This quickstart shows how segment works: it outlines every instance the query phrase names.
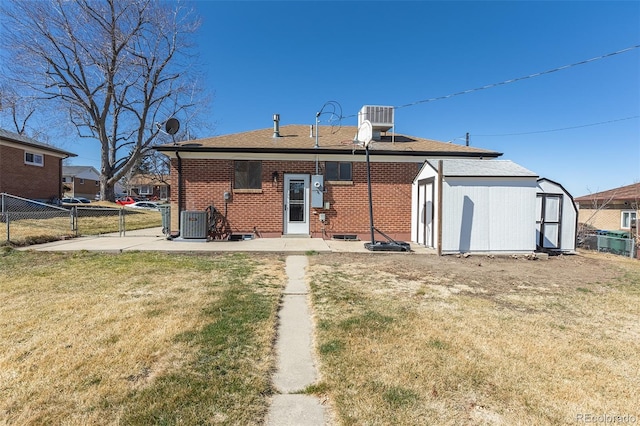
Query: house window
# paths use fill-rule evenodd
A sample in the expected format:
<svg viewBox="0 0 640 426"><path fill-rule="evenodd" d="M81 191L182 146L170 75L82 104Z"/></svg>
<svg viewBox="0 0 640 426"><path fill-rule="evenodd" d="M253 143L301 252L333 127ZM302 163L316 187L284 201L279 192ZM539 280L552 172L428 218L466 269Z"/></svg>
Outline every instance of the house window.
<svg viewBox="0 0 640 426"><path fill-rule="evenodd" d="M44 155L27 152L25 152L25 164L41 166L43 166L44 160L43 156Z"/></svg>
<svg viewBox="0 0 640 426"><path fill-rule="evenodd" d="M72 177L66 176L67 177L63 177L63 183L72 183Z"/></svg>
<svg viewBox="0 0 640 426"><path fill-rule="evenodd" d="M84 179L79 179L79 183L80 185L84 185L85 181Z"/></svg>
<svg viewBox="0 0 640 426"><path fill-rule="evenodd" d="M234 189L261 189L262 180L261 161L242 161L235 161L234 168L235 171L234 176Z"/></svg>
<svg viewBox="0 0 640 426"><path fill-rule="evenodd" d="M630 229L631 227L631 222L635 220L636 220L636 212L634 211L622 211L621 214L621 229Z"/></svg>
<svg viewBox="0 0 640 426"><path fill-rule="evenodd" d="M140 186L138 190L139 195L149 195L153 193L152 188L151 186L147 185L142 185L144 186Z"/></svg>
<svg viewBox="0 0 640 426"><path fill-rule="evenodd" d="M325 179L329 181L352 181L352 162L325 162Z"/></svg>

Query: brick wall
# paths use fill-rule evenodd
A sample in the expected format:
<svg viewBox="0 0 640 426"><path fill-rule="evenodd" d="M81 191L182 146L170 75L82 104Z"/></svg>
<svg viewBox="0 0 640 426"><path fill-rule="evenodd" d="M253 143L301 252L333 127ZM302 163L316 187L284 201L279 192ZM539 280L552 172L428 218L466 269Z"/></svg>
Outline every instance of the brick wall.
<svg viewBox="0 0 640 426"><path fill-rule="evenodd" d="M234 233L251 233L256 231L264 237L281 236L283 231L283 191L284 175L289 173L304 174L315 174L315 162L262 161L262 191L233 190L234 162L229 160L182 159L183 184L183 210L204 210L211 204L226 215ZM310 231L312 236L328 238L335 234L355 234L364 240L370 240L369 210L366 163L353 163L353 183L338 183L326 182L324 201L330 203L330 209L311 209ZM371 163L371 172L375 226L386 234L395 239L409 240L411 225L411 183L419 169L419 163ZM171 160L172 231L177 231L179 226L178 203L177 160ZM319 222L318 213L325 213L326 223ZM225 203L224 192L232 193L231 199ZM274 172L278 172L278 182L274 184L272 177ZM384 239L378 234L375 239Z"/></svg>
<svg viewBox="0 0 640 426"><path fill-rule="evenodd" d="M0 146L0 192L4 192L21 197L32 199L48 200L54 198L59 198L61 194L61 159L57 157L48 155L44 155L44 163L43 167L25 164L24 160L25 150L23 149L5 146Z"/></svg>
<svg viewBox="0 0 640 426"><path fill-rule="evenodd" d="M578 223L586 223L600 230L621 230L621 210L613 209L604 209L597 210L580 208L578 212ZM640 212L636 212L637 217L640 217ZM629 231L627 228L623 231Z"/></svg>
<svg viewBox="0 0 640 426"><path fill-rule="evenodd" d="M100 190L99 181L88 179L84 179L82 184L80 178L74 178L72 186L73 190L72 192L74 197L85 197L93 200L95 196Z"/></svg>

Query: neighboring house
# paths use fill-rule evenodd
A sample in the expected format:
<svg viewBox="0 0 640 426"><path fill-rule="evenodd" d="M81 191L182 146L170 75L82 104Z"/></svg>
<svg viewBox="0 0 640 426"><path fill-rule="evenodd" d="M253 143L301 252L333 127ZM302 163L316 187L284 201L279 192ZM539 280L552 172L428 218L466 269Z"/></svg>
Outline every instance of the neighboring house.
<svg viewBox="0 0 640 426"><path fill-rule="evenodd" d="M93 166L63 166L63 172L62 182L64 195L68 197L84 197L93 200L99 192L100 186L100 174Z"/></svg>
<svg viewBox="0 0 640 426"><path fill-rule="evenodd" d="M0 129L0 193L6 193L25 198L47 202L55 201L62 198L62 161L67 158L77 156L74 154L21 135Z"/></svg>
<svg viewBox="0 0 640 426"><path fill-rule="evenodd" d="M638 216L640 201L640 183L637 183L629 185L575 198L575 202L579 205L579 213L578 220L581 225L591 229L619 231L625 231L629 232Z"/></svg>
<svg viewBox="0 0 640 426"><path fill-rule="evenodd" d="M169 197L169 183L170 175L138 174L136 174L130 178L127 184L129 195L140 196L152 200L167 200Z"/></svg>
<svg viewBox="0 0 640 426"><path fill-rule="evenodd" d="M286 236L308 236L326 238L346 236L370 240L369 204L365 150L353 142L358 127L342 127L298 125L280 125L278 116L274 116L274 128L220 136L161 146L156 149L171 158L171 231L175 234L188 223L180 223L189 215L177 212L203 211L212 205L225 215L233 233L253 233L263 237ZM493 151L436 141L388 132L393 124L367 117L373 124L374 138L370 146L370 170L375 227L393 239L409 241L411 237L411 184L426 158L495 158L503 154Z"/></svg>

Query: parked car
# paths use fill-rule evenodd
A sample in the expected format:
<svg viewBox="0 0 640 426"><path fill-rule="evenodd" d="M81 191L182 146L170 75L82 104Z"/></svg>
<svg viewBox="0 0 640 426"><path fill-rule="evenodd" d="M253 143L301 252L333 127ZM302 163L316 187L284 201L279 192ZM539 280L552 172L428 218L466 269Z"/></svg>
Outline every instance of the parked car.
<svg viewBox="0 0 640 426"><path fill-rule="evenodd" d="M82 197L66 197L61 199L62 204L81 204L90 203L91 201L86 198Z"/></svg>
<svg viewBox="0 0 640 426"><path fill-rule="evenodd" d="M125 206L128 208L146 209L153 210L159 210L158 204L157 202L145 201L139 201Z"/></svg>
<svg viewBox="0 0 640 426"><path fill-rule="evenodd" d="M116 203L120 205L129 205L139 201L143 201L141 198L137 197L130 196L126 196L116 200Z"/></svg>

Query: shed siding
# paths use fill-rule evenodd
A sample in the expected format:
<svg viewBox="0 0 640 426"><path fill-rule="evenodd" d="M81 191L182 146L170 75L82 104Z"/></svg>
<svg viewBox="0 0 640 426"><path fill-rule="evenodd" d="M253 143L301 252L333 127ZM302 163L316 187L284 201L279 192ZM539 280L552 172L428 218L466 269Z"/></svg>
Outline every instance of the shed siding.
<svg viewBox="0 0 640 426"><path fill-rule="evenodd" d="M500 178L445 178L443 192L443 238L442 247L443 253L460 252L528 252L535 250L535 179L527 178L509 180Z"/></svg>

